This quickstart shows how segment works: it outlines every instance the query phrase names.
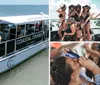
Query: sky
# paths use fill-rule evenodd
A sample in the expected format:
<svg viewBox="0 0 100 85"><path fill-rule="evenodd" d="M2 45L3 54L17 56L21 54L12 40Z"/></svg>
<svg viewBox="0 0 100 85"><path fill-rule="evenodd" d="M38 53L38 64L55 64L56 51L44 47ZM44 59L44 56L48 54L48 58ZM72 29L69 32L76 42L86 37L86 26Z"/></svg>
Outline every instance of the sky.
<svg viewBox="0 0 100 85"><path fill-rule="evenodd" d="M50 0L50 16L53 18L58 17L58 13L57 15L56 11L59 7L61 4L66 4L67 7L72 4L74 5L81 4L82 6L87 5L91 6L91 11L90 9L91 13L95 13L96 16L99 12L100 14L100 1L98 0ZM66 11L68 14L68 7Z"/></svg>
<svg viewBox="0 0 100 85"><path fill-rule="evenodd" d="M100 10L100 0L91 0L95 5L96 3L96 5Z"/></svg>
<svg viewBox="0 0 100 85"><path fill-rule="evenodd" d="M49 1L50 0L0 0L0 5L48 5Z"/></svg>

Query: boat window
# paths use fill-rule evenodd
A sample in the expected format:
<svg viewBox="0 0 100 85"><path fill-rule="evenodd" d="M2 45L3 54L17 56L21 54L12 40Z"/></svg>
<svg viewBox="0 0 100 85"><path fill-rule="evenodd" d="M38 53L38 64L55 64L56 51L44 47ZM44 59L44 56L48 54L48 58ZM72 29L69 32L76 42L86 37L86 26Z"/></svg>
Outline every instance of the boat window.
<svg viewBox="0 0 100 85"><path fill-rule="evenodd" d="M49 30L48 23L47 21L40 21L39 29L42 31L46 31Z"/></svg>
<svg viewBox="0 0 100 85"><path fill-rule="evenodd" d="M44 22L42 21L40 21L39 26L39 30L42 31Z"/></svg>
<svg viewBox="0 0 100 85"><path fill-rule="evenodd" d="M17 28L17 38L22 37L24 36L25 30L25 25L18 25Z"/></svg>
<svg viewBox="0 0 100 85"><path fill-rule="evenodd" d="M30 24L27 24L26 27L26 35L32 34L34 31L34 25Z"/></svg>
<svg viewBox="0 0 100 85"><path fill-rule="evenodd" d="M4 25L0 24L0 42L3 41L3 26Z"/></svg>
<svg viewBox="0 0 100 85"><path fill-rule="evenodd" d="M39 29L39 24L37 23L32 23L34 24L30 24L26 25L26 35L27 35L41 31Z"/></svg>
<svg viewBox="0 0 100 85"><path fill-rule="evenodd" d="M5 43L1 43L0 46L0 57L5 55Z"/></svg>
<svg viewBox="0 0 100 85"><path fill-rule="evenodd" d="M9 37L10 32L9 29L9 25L7 24L0 24L0 43L1 41L5 41L9 40L10 36Z"/></svg>
<svg viewBox="0 0 100 85"><path fill-rule="evenodd" d="M36 30L35 28L35 32L39 32L40 31L39 28L39 23L36 23L35 26Z"/></svg>
<svg viewBox="0 0 100 85"><path fill-rule="evenodd" d="M10 39L15 39L16 37L16 26L14 25L10 25L9 27L10 31L10 35L9 39L12 40Z"/></svg>
<svg viewBox="0 0 100 85"><path fill-rule="evenodd" d="M46 31L49 30L48 21L44 22L46 21L38 21L40 22L35 22L30 24L26 24L26 35L27 35L38 32L42 31Z"/></svg>

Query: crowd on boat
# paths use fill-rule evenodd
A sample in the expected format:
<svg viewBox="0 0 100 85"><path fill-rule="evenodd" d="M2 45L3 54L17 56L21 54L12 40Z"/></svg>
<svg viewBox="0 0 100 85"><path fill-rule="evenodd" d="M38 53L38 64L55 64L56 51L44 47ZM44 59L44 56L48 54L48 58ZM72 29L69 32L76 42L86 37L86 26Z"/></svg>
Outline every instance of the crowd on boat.
<svg viewBox="0 0 100 85"><path fill-rule="evenodd" d="M75 46L80 46L78 43L67 44L63 45L60 43L51 43L50 60L50 85L100 85L100 44L98 43L86 43L82 45L81 46L80 48L82 54L81 56L79 52L76 51L79 51L75 49Z"/></svg>
<svg viewBox="0 0 100 85"><path fill-rule="evenodd" d="M36 23L30 24L28 24L24 25L26 24L21 25L17 25L17 28L16 27L13 23L12 25L6 24L0 24L0 41L5 41L17 38L24 37L26 35L30 35L30 34L38 32L47 30L47 28L48 28L46 23L43 21L41 21ZM17 30L17 33L16 31ZM17 36L16 37L16 35L17 35Z"/></svg>
<svg viewBox="0 0 100 85"><path fill-rule="evenodd" d="M91 19L95 19L100 16L100 14L99 14L94 17L93 18L94 14L95 13L90 13L91 7L89 5L81 6L80 4L76 5L70 5L68 8L68 18L66 21L66 13L67 15L66 11L66 7L67 8L65 4L60 5L60 8L55 11L59 14L58 16L60 20L59 27L58 25L59 29L58 32L60 39L60 40L65 41L90 41L92 40L91 36L90 25L90 21ZM63 30L63 34L62 32Z"/></svg>

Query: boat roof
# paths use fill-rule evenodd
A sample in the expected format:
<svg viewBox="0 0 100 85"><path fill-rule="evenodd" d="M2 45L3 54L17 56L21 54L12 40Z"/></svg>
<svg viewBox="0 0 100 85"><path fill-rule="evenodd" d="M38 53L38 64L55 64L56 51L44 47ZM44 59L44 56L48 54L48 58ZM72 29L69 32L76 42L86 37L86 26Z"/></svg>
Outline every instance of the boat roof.
<svg viewBox="0 0 100 85"><path fill-rule="evenodd" d="M48 20L49 18L49 16L45 14L37 14L35 15L28 15L14 16L10 16L4 17L0 17L0 24L26 24L36 21Z"/></svg>

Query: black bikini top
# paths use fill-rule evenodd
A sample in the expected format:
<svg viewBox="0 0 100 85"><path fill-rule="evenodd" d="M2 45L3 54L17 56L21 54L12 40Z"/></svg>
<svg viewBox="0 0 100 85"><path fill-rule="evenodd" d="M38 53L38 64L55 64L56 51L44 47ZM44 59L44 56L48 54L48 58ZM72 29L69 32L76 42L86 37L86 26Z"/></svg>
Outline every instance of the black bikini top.
<svg viewBox="0 0 100 85"><path fill-rule="evenodd" d="M62 18L64 16L61 14L59 14L59 18Z"/></svg>
<svg viewBox="0 0 100 85"><path fill-rule="evenodd" d="M89 18L89 14L88 13L85 17L85 19L82 15L81 17L84 21L87 20L88 16Z"/></svg>
<svg viewBox="0 0 100 85"><path fill-rule="evenodd" d="M71 33L72 31L70 28L71 25L68 25L67 29L64 31L67 33Z"/></svg>

